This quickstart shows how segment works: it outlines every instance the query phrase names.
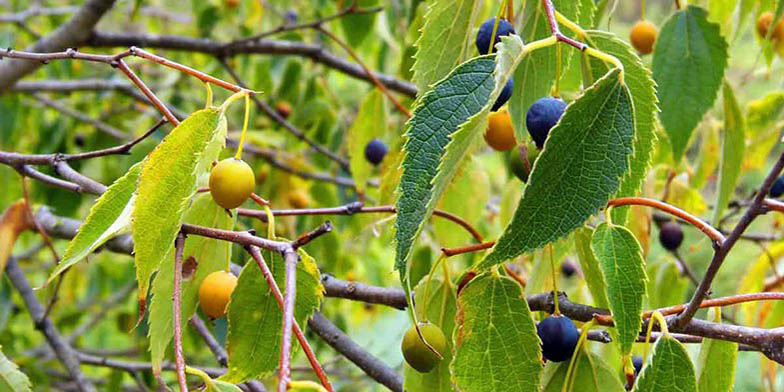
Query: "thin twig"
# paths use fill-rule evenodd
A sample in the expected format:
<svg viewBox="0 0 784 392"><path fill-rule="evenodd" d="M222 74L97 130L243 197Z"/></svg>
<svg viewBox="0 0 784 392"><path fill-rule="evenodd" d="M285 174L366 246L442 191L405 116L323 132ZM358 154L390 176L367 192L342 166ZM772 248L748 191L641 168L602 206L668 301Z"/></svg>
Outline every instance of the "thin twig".
<svg viewBox="0 0 784 392"><path fill-rule="evenodd" d="M297 24L284 24L279 26L274 29L258 34L254 36L233 41L225 46L233 46L240 45L260 40L260 39L281 33L311 28L315 28L327 22L349 15L366 14L375 13L383 10L383 7L376 7L363 9L354 7L347 7L335 14L310 22Z"/></svg>
<svg viewBox="0 0 784 392"><path fill-rule="evenodd" d="M185 372L185 363L182 345L181 310L181 296L183 255L186 236L180 231L175 241L174 279L173 296L173 313L174 335L174 351L177 377L181 392L182 391L188 392L187 382Z"/></svg>

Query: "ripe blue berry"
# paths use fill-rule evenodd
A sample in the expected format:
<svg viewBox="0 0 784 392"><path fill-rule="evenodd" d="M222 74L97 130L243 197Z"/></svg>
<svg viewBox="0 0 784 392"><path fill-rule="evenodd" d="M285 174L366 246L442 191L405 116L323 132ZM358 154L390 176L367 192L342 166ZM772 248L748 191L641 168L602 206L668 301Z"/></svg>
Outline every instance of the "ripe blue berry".
<svg viewBox="0 0 784 392"><path fill-rule="evenodd" d="M563 114L567 105L562 99L546 97L535 101L529 109L526 115L526 125L529 133L539 149L543 148L545 142L552 127L559 121Z"/></svg>
<svg viewBox="0 0 784 392"><path fill-rule="evenodd" d="M478 52L483 55L488 54L488 50L490 49L490 41L496 19L493 17L482 23L477 34L476 41L475 41ZM496 53L495 45L501 41L500 37L510 35L515 33L513 26L509 22L502 18L498 23L498 25L494 41L492 44L492 52Z"/></svg>
<svg viewBox="0 0 784 392"><path fill-rule="evenodd" d="M772 185L769 192L769 195L774 198L778 198L782 196L784 193L784 176L780 176L782 177L777 178L775 182Z"/></svg>
<svg viewBox="0 0 784 392"><path fill-rule="evenodd" d="M673 221L665 222L660 228L659 237L660 242L664 248L674 252L681 244L684 238L683 232L679 224Z"/></svg>
<svg viewBox="0 0 784 392"><path fill-rule="evenodd" d="M509 100L512 94L513 90L514 83L513 79L509 79L495 102L492 107L491 111L495 112Z"/></svg>
<svg viewBox="0 0 784 392"><path fill-rule="evenodd" d="M388 151L388 147L385 143L378 139L373 139L366 145L365 152L365 157L368 161L374 165L380 164Z"/></svg>
<svg viewBox="0 0 784 392"><path fill-rule="evenodd" d="M568 278L572 276L577 272L577 268L573 261L569 259L567 259L562 262L561 267L561 272Z"/></svg>
<svg viewBox="0 0 784 392"><path fill-rule="evenodd" d="M643 364L643 362L642 357L636 356L632 359L634 370L634 372L635 376L639 374L642 368Z"/></svg>
<svg viewBox="0 0 784 392"><path fill-rule="evenodd" d="M580 334L573 322L567 316L549 316L540 322L537 326L537 332L542 344L542 352L544 357L548 360L555 362L562 362L570 359L577 345Z"/></svg>
<svg viewBox="0 0 784 392"><path fill-rule="evenodd" d="M294 24L297 22L298 18L298 14L295 10L291 9L290 9L284 14L285 18L288 23Z"/></svg>

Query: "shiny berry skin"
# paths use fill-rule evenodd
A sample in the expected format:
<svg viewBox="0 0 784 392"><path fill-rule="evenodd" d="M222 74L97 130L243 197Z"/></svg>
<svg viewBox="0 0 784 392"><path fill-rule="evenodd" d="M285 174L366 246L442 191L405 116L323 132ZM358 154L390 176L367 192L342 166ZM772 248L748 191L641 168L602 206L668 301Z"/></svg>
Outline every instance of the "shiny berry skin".
<svg viewBox="0 0 784 392"><path fill-rule="evenodd" d="M537 147L537 148L542 149L551 129L561 118L565 110L567 105L562 99L546 97L539 99L532 104L526 115L526 124L528 131Z"/></svg>
<svg viewBox="0 0 784 392"><path fill-rule="evenodd" d="M488 145L497 151L507 151L516 146L514 130L508 110L502 110L490 114L487 128L484 137Z"/></svg>
<svg viewBox="0 0 784 392"><path fill-rule="evenodd" d="M505 104L510 98L512 94L513 90L514 83L513 79L509 79L496 100L491 109L491 111L495 112Z"/></svg>
<svg viewBox="0 0 784 392"><path fill-rule="evenodd" d="M211 273L205 277L200 286L198 291L200 307L210 318L218 318L224 316L226 311L231 295L237 284L237 278L229 272L225 271L217 271Z"/></svg>
<svg viewBox="0 0 784 392"><path fill-rule="evenodd" d="M778 198L782 196L784 193L784 176L780 176L782 177L777 178L770 188L769 195L774 198Z"/></svg>
<svg viewBox="0 0 784 392"><path fill-rule="evenodd" d="M645 55L650 54L653 50L658 33L657 27L653 23L646 21L638 21L632 28L630 34L630 41L633 47L641 54Z"/></svg>
<svg viewBox="0 0 784 392"><path fill-rule="evenodd" d="M768 34L771 25L773 21L774 14L769 11L760 15L756 23L756 30L760 38L766 38ZM784 18L780 18L777 22L771 35L771 40L784 40Z"/></svg>
<svg viewBox="0 0 784 392"><path fill-rule="evenodd" d="M547 360L555 362L562 362L570 359L576 347L580 334L574 323L567 316L549 316L540 322L537 326L537 332L542 344L542 351L543 355Z"/></svg>
<svg viewBox="0 0 784 392"><path fill-rule="evenodd" d="M643 362L642 357L636 356L632 359L634 370L634 372L635 376L639 374L642 368L643 364Z"/></svg>
<svg viewBox="0 0 784 392"><path fill-rule="evenodd" d="M377 165L381 163L388 152L388 146L382 141L378 139L373 139L366 145L364 153L367 161L374 165Z"/></svg>
<svg viewBox="0 0 784 392"><path fill-rule="evenodd" d="M495 16L482 23L478 31L475 43L478 51L482 55L488 54L488 50L490 49L490 41L495 21ZM515 34L514 28L509 22L504 19L501 19L498 24L495 38L493 44L492 52L495 53L496 51L495 45L501 41L500 37Z"/></svg>
<svg viewBox="0 0 784 392"><path fill-rule="evenodd" d="M441 360L420 339L415 327L411 326L406 332L401 344L401 349L405 360L412 368L421 373L425 373L429 372L438 365ZM437 326L426 322L419 323L419 328L424 338L428 343L432 347L443 356L446 352L447 348L447 340L441 329Z"/></svg>
<svg viewBox="0 0 784 392"><path fill-rule="evenodd" d="M679 224L673 221L669 221L661 225L659 234L659 238L660 242L664 248L671 251L675 251L681 244L684 238L683 232Z"/></svg>
<svg viewBox="0 0 784 392"><path fill-rule="evenodd" d="M232 209L238 207L248 199L253 191L255 186L255 176L253 171L248 164L241 160L237 160L234 158L228 158L221 161L212 168L209 179L210 192L215 202L222 207L226 209Z"/></svg>

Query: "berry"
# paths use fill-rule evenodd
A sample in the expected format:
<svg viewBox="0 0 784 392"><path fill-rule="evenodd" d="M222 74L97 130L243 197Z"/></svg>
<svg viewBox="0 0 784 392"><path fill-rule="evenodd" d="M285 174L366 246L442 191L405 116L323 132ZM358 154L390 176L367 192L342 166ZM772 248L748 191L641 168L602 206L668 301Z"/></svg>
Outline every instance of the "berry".
<svg viewBox="0 0 784 392"><path fill-rule="evenodd" d="M774 16L772 12L768 11L760 15L756 23L756 29L758 34L762 39L766 38L769 32L770 27L773 22L773 18ZM771 34L771 40L784 40L784 18L780 18L775 25L774 30Z"/></svg>
<svg viewBox="0 0 784 392"><path fill-rule="evenodd" d="M567 259L562 262L561 267L561 271L567 278L571 277L577 272L577 268L573 261L569 259Z"/></svg>
<svg viewBox="0 0 784 392"><path fill-rule="evenodd" d="M511 118L507 110L502 110L490 114L489 119L488 126L484 135L487 144L497 151L506 151L512 149L516 144L514 130L512 125Z"/></svg>
<svg viewBox="0 0 784 392"><path fill-rule="evenodd" d="M673 221L664 223L660 228L659 237L660 242L664 248L674 252L681 244L683 240L684 236L683 232L679 224Z"/></svg>
<svg viewBox="0 0 784 392"><path fill-rule="evenodd" d="M562 99L546 97L539 99L532 104L526 115L526 125L529 133L536 144L537 148L542 149L552 127L559 121L563 114L567 105Z"/></svg>
<svg viewBox="0 0 784 392"><path fill-rule="evenodd" d="M289 117L292 111L291 105L287 102L285 101L281 101L277 103L276 102L275 110L279 115L285 119Z"/></svg>
<svg viewBox="0 0 784 392"><path fill-rule="evenodd" d="M222 207L226 209L232 209L238 207L249 198L255 187L255 176L253 171L248 164L243 161L232 158L228 158L221 161L212 168L209 179L210 192L215 202Z"/></svg>
<svg viewBox="0 0 784 392"><path fill-rule="evenodd" d="M513 90L514 83L513 79L509 79L495 102L492 107L491 111L495 112L509 100L512 94Z"/></svg>
<svg viewBox="0 0 784 392"><path fill-rule="evenodd" d="M378 139L373 139L366 145L364 153L366 160L374 165L380 164L383 160L388 151L388 147L385 143Z"/></svg>
<svg viewBox="0 0 784 392"><path fill-rule="evenodd" d="M475 41L478 52L482 55L488 54L488 50L490 49L490 41L496 19L493 17L482 23L477 34L476 41ZM502 18L498 23L496 34L493 44L492 52L496 53L495 45L501 41L500 37L510 35L515 33L513 26L509 22Z"/></svg>
<svg viewBox="0 0 784 392"><path fill-rule="evenodd" d="M638 21L632 28L630 34L630 40L633 47L641 54L646 55L652 52L658 33L656 26L652 23L647 21Z"/></svg>
<svg viewBox="0 0 784 392"><path fill-rule="evenodd" d="M297 23L298 18L298 14L295 10L291 9L287 10L284 16L287 22L293 24Z"/></svg>
<svg viewBox="0 0 784 392"><path fill-rule="evenodd" d="M540 322L537 326L537 332L542 344L542 352L544 357L548 360L555 362L562 362L570 359L577 345L580 333L572 321L567 316L549 316Z"/></svg>
<svg viewBox="0 0 784 392"><path fill-rule="evenodd" d="M239 5L240 4L240 0L225 0L226 7L229 8L237 8Z"/></svg>
<svg viewBox="0 0 784 392"><path fill-rule="evenodd" d="M237 284L237 278L229 272L225 271L217 271L211 273L205 277L200 286L198 293L200 306L204 313L213 319L221 317L225 314L231 295Z"/></svg>
<svg viewBox="0 0 784 392"><path fill-rule="evenodd" d="M299 209L306 208L309 203L309 199L307 194L303 190L299 189L295 189L288 193L287 199L289 204L294 208Z"/></svg>
<svg viewBox="0 0 784 392"><path fill-rule="evenodd" d="M509 166L510 170L518 179L524 183L527 182L534 161L538 155L538 150L533 148L529 148L525 145L522 145L517 148L512 149L509 154Z"/></svg>
<svg viewBox="0 0 784 392"><path fill-rule="evenodd" d="M782 196L784 193L784 176L780 176L782 177L777 178L775 182L772 185L769 192L769 195L774 198L778 198Z"/></svg>
<svg viewBox="0 0 784 392"><path fill-rule="evenodd" d="M79 147L84 147L85 143L85 138L83 134L79 133L77 133L74 137L74 144Z"/></svg>
<svg viewBox="0 0 784 392"><path fill-rule="evenodd" d="M634 370L635 377L636 376L640 373L643 365L643 362L642 357L636 356L632 359Z"/></svg>
<svg viewBox="0 0 784 392"><path fill-rule="evenodd" d="M414 326L411 326L406 332L401 344L401 350L406 361L412 368L421 373L427 373L437 366L441 360L421 340ZM447 349L447 340L441 329L437 326L426 322L421 322L419 328L423 337L427 342L431 346L439 353L443 355Z"/></svg>

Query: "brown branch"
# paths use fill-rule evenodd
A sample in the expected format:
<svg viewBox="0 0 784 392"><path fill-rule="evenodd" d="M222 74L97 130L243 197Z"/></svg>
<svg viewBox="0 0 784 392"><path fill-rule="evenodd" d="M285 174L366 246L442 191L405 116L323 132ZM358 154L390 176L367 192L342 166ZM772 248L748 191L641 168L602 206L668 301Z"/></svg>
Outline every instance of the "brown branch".
<svg viewBox="0 0 784 392"><path fill-rule="evenodd" d="M300 257L294 249L288 249L283 255L285 266L285 279L283 305L280 364L279 369L279 373L278 392L286 392L289 386L291 367L291 339L294 320L294 306L296 295L296 267Z"/></svg>
<svg viewBox="0 0 784 392"><path fill-rule="evenodd" d="M402 290L396 289L372 286L357 282L344 281L327 274L322 274L321 281L327 297L341 298L373 304L380 304L393 307L400 310L406 309L407 305L406 299Z"/></svg>
<svg viewBox="0 0 784 392"><path fill-rule="evenodd" d="M181 231L175 241L174 279L172 301L173 299L174 348L175 364L178 382L181 391L188 392L187 382L185 372L185 363L182 345L181 308L182 265L182 261L186 237Z"/></svg>
<svg viewBox="0 0 784 392"><path fill-rule="evenodd" d="M488 249L494 246L496 242L492 241L455 248L441 248L441 250L445 256L449 257L462 254L476 252Z"/></svg>
<svg viewBox="0 0 784 392"><path fill-rule="evenodd" d="M322 25L327 22L344 17L344 16L354 14L366 14L375 13L383 10L383 7L377 7L361 9L354 7L349 7L342 10L337 13L311 22L298 24L283 24L274 29L258 34L254 36L233 41L226 46L246 44L253 42L269 36L281 33L311 28L315 28Z"/></svg>

